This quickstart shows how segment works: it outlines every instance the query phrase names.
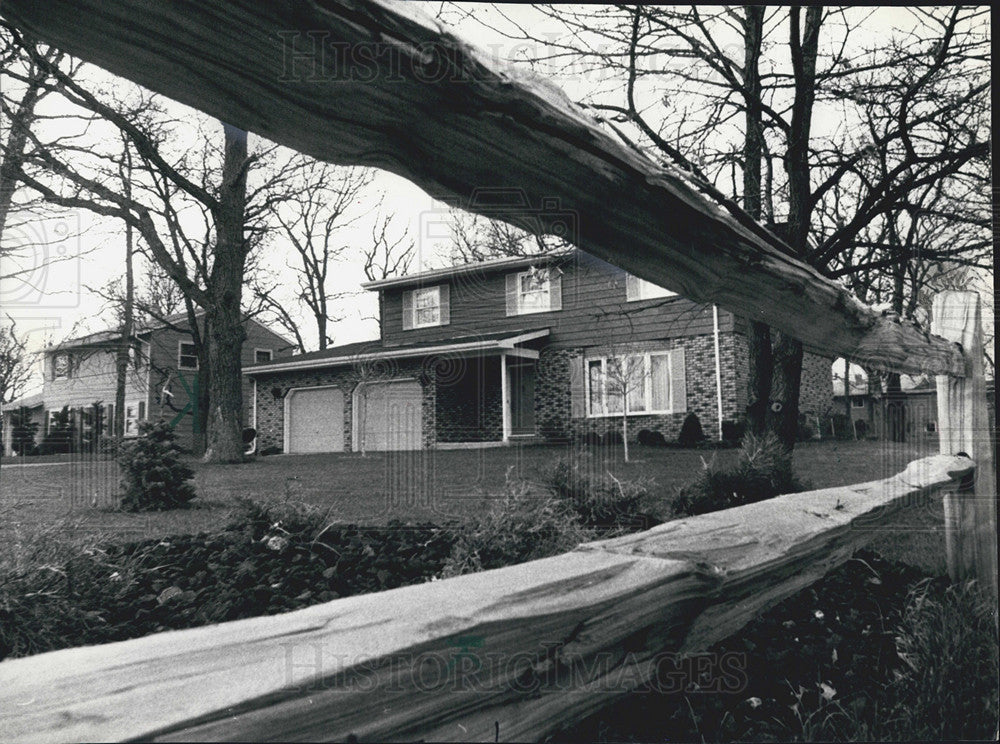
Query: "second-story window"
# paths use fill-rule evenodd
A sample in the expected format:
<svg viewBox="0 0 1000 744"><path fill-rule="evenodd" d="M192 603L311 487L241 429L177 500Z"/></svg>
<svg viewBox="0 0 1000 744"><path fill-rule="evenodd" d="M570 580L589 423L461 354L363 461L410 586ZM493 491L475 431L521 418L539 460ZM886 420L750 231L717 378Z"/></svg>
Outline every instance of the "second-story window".
<svg viewBox="0 0 1000 744"><path fill-rule="evenodd" d="M556 270L532 268L526 271L508 275L506 289L506 311L507 316L561 310L561 283L559 274Z"/></svg>
<svg viewBox="0 0 1000 744"><path fill-rule="evenodd" d="M413 298L414 308L414 327L422 327L440 325L440 286L415 290Z"/></svg>
<svg viewBox="0 0 1000 744"><path fill-rule="evenodd" d="M268 349L255 349L255 363L260 364L267 363L272 361L272 350Z"/></svg>
<svg viewBox="0 0 1000 744"><path fill-rule="evenodd" d="M404 330L445 325L449 324L450 311L449 304L449 285L438 285L436 286L404 291L402 295L402 325Z"/></svg>
<svg viewBox="0 0 1000 744"><path fill-rule="evenodd" d="M635 276L628 274L626 281L627 302L659 298L666 298L676 296L676 293L653 283Z"/></svg>
<svg viewBox="0 0 1000 744"><path fill-rule="evenodd" d="M53 356L53 370L52 375L54 380L59 379L67 379L71 377L72 373L72 358L70 354L66 353L58 353Z"/></svg>
<svg viewBox="0 0 1000 744"><path fill-rule="evenodd" d="M179 343L178 360L178 369L185 370L198 370L198 359L196 345L193 343L183 341Z"/></svg>

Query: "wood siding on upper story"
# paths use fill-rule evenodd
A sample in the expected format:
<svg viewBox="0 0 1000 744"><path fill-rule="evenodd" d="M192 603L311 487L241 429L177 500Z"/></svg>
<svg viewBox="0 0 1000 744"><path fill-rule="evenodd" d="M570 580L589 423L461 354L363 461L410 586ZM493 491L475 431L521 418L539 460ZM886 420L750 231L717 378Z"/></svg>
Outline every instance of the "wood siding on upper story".
<svg viewBox="0 0 1000 744"><path fill-rule="evenodd" d="M584 253L577 251L555 264L562 270L562 310L507 316L505 298L506 276L525 269L495 271L430 280L423 286L450 285L450 321L448 325L406 330L402 329L402 292L414 286L388 288L380 292L381 328L383 344L391 346L508 330L515 331L548 328L552 331L546 344L558 348L584 347L600 344L637 342L713 333L712 306L694 303L680 296L628 302L626 298L626 271ZM733 314L719 309L720 332L733 330Z"/></svg>
<svg viewBox="0 0 1000 744"><path fill-rule="evenodd" d="M163 405L162 416L169 420L187 406L190 399L184 385L193 392L198 370L178 369L179 357L179 343L191 343L191 332L169 329L161 329L150 335L150 395L148 405L152 416L159 417L161 409L159 394L170 379L171 405ZM286 340L257 323L248 321L244 323L247 335L242 347L241 358L242 367L252 366L255 362L256 349L271 350L273 359L289 357L293 350ZM252 407L252 382L244 376L243 381L244 423L249 426Z"/></svg>
<svg viewBox="0 0 1000 744"><path fill-rule="evenodd" d="M47 351L44 358L43 402L46 410L60 410L67 405L72 408L89 407L99 402L105 405L114 404L116 396L116 353L114 349L94 347ZM147 400L149 366L145 365L147 345L143 342L136 363L130 363L126 378L126 401L131 404ZM72 361L69 377L53 378L54 357L61 353L68 353Z"/></svg>
<svg viewBox="0 0 1000 744"><path fill-rule="evenodd" d="M150 332L147 341L142 342L137 365L130 364L126 384L126 400L129 405L144 401L147 419L163 417L169 421L188 405L189 397L184 385L193 390L197 370L178 370L178 351L180 341L190 342L192 335L187 331L162 328ZM78 347L45 352L43 399L46 410L58 410L65 406L84 407L99 401L107 405L115 402L116 377L115 364L116 353L113 348L91 349ZM253 365L256 349L269 349L274 359L291 356L292 349L285 339L257 323L247 321L245 325L247 335L240 358L243 366ZM67 378L53 379L53 355L64 352L73 358L72 374ZM248 424L252 403L252 383L244 378L244 417ZM169 379L172 396L169 404L161 404L160 396Z"/></svg>

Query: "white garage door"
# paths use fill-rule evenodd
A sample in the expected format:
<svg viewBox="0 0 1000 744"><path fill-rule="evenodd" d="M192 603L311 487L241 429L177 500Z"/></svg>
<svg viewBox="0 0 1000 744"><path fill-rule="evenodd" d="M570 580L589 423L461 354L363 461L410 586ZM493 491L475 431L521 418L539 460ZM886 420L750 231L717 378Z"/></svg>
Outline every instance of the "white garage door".
<svg viewBox="0 0 1000 744"><path fill-rule="evenodd" d="M320 388L295 390L289 393L288 416L288 453L340 452L344 450L344 398L341 390L334 388Z"/></svg>
<svg viewBox="0 0 1000 744"><path fill-rule="evenodd" d="M358 436L365 438L357 445L365 450L416 450L422 448L422 389L417 381L386 383L368 383L359 388L356 394L359 417Z"/></svg>

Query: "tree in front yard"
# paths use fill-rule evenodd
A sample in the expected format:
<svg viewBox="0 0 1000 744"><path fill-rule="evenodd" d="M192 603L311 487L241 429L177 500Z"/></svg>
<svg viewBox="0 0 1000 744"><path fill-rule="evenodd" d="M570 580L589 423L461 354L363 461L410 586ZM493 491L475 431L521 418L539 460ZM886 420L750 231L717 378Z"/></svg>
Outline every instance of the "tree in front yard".
<svg viewBox="0 0 1000 744"><path fill-rule="evenodd" d="M121 500L122 508L129 511L164 510L183 507L196 496L191 479L194 473L189 466L180 460L173 428L163 421L144 421L139 423L139 437L122 445L118 459L123 475L122 483L124 494Z"/></svg>

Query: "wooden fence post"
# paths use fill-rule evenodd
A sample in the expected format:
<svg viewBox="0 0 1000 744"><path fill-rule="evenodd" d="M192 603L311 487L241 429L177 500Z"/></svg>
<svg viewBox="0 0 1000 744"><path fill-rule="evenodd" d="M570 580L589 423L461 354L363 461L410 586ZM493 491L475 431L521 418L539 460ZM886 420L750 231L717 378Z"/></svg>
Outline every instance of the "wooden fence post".
<svg viewBox="0 0 1000 744"><path fill-rule="evenodd" d="M933 301L931 333L962 345L966 371L965 378L937 376L938 427L940 434L940 450L942 454L966 453L976 463L974 487L944 495L947 564L952 580L976 578L993 603L997 601L996 475L994 469L994 441L990 431L984 373L980 297L975 291L943 291Z"/></svg>

